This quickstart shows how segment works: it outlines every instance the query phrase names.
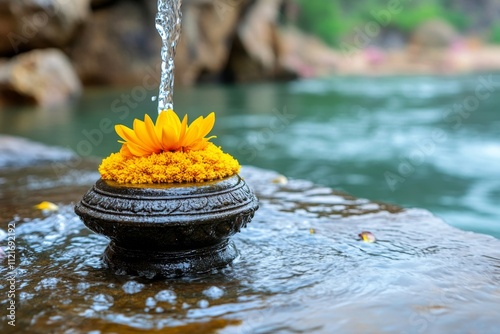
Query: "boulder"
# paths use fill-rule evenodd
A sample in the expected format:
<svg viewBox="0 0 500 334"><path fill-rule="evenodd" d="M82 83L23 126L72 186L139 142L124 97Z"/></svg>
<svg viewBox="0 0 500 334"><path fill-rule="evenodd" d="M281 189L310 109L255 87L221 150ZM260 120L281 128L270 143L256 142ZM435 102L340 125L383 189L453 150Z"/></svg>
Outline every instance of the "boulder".
<svg viewBox="0 0 500 334"><path fill-rule="evenodd" d="M90 0L75 0L71 1L53 0L47 0L43 1L31 0L18 1L10 0L0 0L0 56L7 56L16 54L20 52L36 48L55 47L63 47L69 44L89 15L90 11Z"/></svg>
<svg viewBox="0 0 500 334"><path fill-rule="evenodd" d="M84 83L90 85L96 84L127 85L141 84L145 87L154 85L151 76L156 76L156 85L159 85L161 40L154 25L157 8L155 1L139 1L123 0L111 6L107 6L96 9L82 33L69 50L70 56L74 62L76 70ZM192 84L204 76L219 76L226 66L241 11L246 0L223 0L185 0L183 4L183 29L181 39L178 44L176 62L176 82L185 85Z"/></svg>
<svg viewBox="0 0 500 334"><path fill-rule="evenodd" d="M81 83L66 55L57 49L45 49L27 52L13 58L9 61L0 65L0 104L21 103L31 103L43 106L53 106L63 104L80 95L82 90Z"/></svg>
<svg viewBox="0 0 500 334"><path fill-rule="evenodd" d="M220 79L228 61L238 25L240 16L248 1L222 0L216 1L192 1L184 3L182 35L180 43L178 47L176 61L176 77L178 82L185 85L195 83L196 81L214 78Z"/></svg>
<svg viewBox="0 0 500 334"><path fill-rule="evenodd" d="M454 28L450 24L443 20L435 19L424 22L416 28L411 37L412 44L420 48L425 49L445 48L449 47L458 39L459 35Z"/></svg>
<svg viewBox="0 0 500 334"><path fill-rule="evenodd" d="M83 83L89 85L104 85L127 86L140 84L147 73L155 69L155 63L159 62L161 41L154 25L155 12L145 9L147 5L154 7L155 2L151 1L146 2L125 0L111 6L107 6L96 9L79 36L67 51L74 64L75 68Z"/></svg>
<svg viewBox="0 0 500 334"><path fill-rule="evenodd" d="M113 0L91 0L91 7L94 8L95 8L108 5L113 3L115 1Z"/></svg>
<svg viewBox="0 0 500 334"><path fill-rule="evenodd" d="M268 79L283 79L295 77L295 73L288 71L287 67L283 66L283 59L285 46L278 29L278 18L283 0L258 0L253 2L244 12L237 29L237 35L233 43L230 56L227 67L227 74L230 79L241 82Z"/></svg>

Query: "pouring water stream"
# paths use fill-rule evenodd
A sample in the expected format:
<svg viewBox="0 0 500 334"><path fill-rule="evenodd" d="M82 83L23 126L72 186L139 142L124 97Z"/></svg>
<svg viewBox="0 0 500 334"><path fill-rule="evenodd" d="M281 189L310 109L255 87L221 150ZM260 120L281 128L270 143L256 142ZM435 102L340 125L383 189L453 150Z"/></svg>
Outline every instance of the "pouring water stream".
<svg viewBox="0 0 500 334"><path fill-rule="evenodd" d="M156 18L156 27L162 39L161 60L162 58L161 73L161 77L158 100L158 113L166 109L173 109L174 71L175 66L174 61L178 41L180 36L181 28L181 6L182 0L158 0L158 12Z"/></svg>

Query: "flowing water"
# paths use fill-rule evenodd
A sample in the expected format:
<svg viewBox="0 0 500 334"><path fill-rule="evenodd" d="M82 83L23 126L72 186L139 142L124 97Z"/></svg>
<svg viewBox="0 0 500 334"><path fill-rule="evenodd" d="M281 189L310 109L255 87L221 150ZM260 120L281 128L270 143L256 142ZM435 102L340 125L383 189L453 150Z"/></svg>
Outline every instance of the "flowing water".
<svg viewBox="0 0 500 334"><path fill-rule="evenodd" d="M242 86L206 86L176 90L176 109L179 114L189 113L191 119L216 110L217 120L213 133L219 137L213 141L244 163L275 170L291 177L306 179L365 198L395 203L402 206L425 208L441 217L448 223L463 229L486 233L500 238L500 119L498 108L500 101L500 75L472 75L457 77L404 77L364 78L348 77L308 80L279 84L261 84ZM0 133L20 135L50 144L68 147L84 156L95 155L103 157L120 148L111 124L121 123L131 126L134 117L142 118L145 111L154 117L156 106L148 97L156 94L153 90L147 96L135 88L124 91L89 91L80 104L71 109L39 110L31 108L8 110L0 113ZM473 103L466 109L453 111L455 104ZM484 96L475 107L476 91Z"/></svg>
<svg viewBox="0 0 500 334"><path fill-rule="evenodd" d="M176 47L180 36L181 28L181 0L158 0L158 13L156 19L156 27L162 39L161 60L162 60L161 71L161 76L158 100L158 113L166 109L173 109L174 73L174 60L176 52Z"/></svg>
<svg viewBox="0 0 500 334"><path fill-rule="evenodd" d="M408 210L355 198L300 180L287 181L273 172L246 168L242 174L258 195L261 207L248 227L233 238L240 255L232 265L200 277L152 281L126 276L118 276L104 268L100 257L109 241L88 230L73 212L73 205L99 176L95 171L97 162L83 160L72 163L35 167L0 170L0 243L6 242L8 225L15 229L17 266L16 285L16 328L6 322L10 274L4 258L0 267L0 333L7 333L202 333L413 333L497 333L500 298L500 241L490 236L456 230L423 210ZM53 201L60 206L59 211L43 214L32 207L41 200ZM372 232L378 240L374 243L363 243L357 235L364 230Z"/></svg>

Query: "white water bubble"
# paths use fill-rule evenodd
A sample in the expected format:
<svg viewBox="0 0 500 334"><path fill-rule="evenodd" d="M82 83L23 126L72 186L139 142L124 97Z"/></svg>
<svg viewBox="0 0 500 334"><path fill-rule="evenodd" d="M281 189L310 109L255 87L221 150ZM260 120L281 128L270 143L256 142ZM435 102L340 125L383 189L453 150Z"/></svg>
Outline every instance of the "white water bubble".
<svg viewBox="0 0 500 334"><path fill-rule="evenodd" d="M199 301L197 302L199 303L197 303L200 308L207 308L209 306L209 302L207 300L203 299Z"/></svg>
<svg viewBox="0 0 500 334"><path fill-rule="evenodd" d="M59 281L59 279L55 278L45 278L44 280L43 278L35 288L35 291L39 291L42 289L46 289L51 290L55 289Z"/></svg>
<svg viewBox="0 0 500 334"><path fill-rule="evenodd" d="M221 298L224 294L225 293L224 290L218 287L214 286L211 287L203 291L203 294L209 298L212 299L217 299Z"/></svg>
<svg viewBox="0 0 500 334"><path fill-rule="evenodd" d="M2 241L7 238L7 233L2 229L0 229L0 241Z"/></svg>
<svg viewBox="0 0 500 334"><path fill-rule="evenodd" d="M169 290L162 290L155 295L155 299L160 302L168 302L172 304L174 304L176 301L177 296L176 295L173 291Z"/></svg>
<svg viewBox="0 0 500 334"><path fill-rule="evenodd" d="M129 281L124 284L122 288L126 294L134 294L139 292L144 288L144 284L133 281Z"/></svg>
<svg viewBox="0 0 500 334"><path fill-rule="evenodd" d="M155 307L157 303L155 299L152 297L148 297L146 300L145 304L147 308L153 308Z"/></svg>
<svg viewBox="0 0 500 334"><path fill-rule="evenodd" d="M94 295L93 300L94 302L92 306L92 309L97 312L106 310L110 308L114 304L114 300L111 296L104 294L99 294L95 296Z"/></svg>

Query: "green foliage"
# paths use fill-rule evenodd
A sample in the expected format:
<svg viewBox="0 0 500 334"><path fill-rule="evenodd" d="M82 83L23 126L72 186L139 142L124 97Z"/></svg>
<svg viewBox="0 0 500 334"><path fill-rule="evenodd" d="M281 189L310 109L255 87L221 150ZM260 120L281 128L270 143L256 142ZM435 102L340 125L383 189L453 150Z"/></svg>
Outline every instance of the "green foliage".
<svg viewBox="0 0 500 334"><path fill-rule="evenodd" d="M409 6L394 18L394 25L404 32L410 32L423 23L429 20L441 17L441 10L440 6L434 3L426 1L418 3L413 6Z"/></svg>
<svg viewBox="0 0 500 334"><path fill-rule="evenodd" d="M493 26L490 33L489 40L490 42L496 44L500 44L500 24L498 23L497 23L493 25Z"/></svg>
<svg viewBox="0 0 500 334"><path fill-rule="evenodd" d="M472 24L472 21L469 16L465 13L457 11L447 11L442 14L442 17L451 24L459 31L463 32L467 30Z"/></svg>
<svg viewBox="0 0 500 334"><path fill-rule="evenodd" d="M329 44L338 46L344 37L353 31L357 27L362 27L366 23L374 20L372 11L388 10L390 0L367 0L363 1L343 0L295 0L300 6L301 10L297 25L305 31L316 35ZM402 10L396 14L392 15L390 25L395 28L405 33L409 33L424 22L433 19L440 18L450 23L459 31L464 31L472 24L467 13L451 9L451 2L447 0L400 0L399 6Z"/></svg>
<svg viewBox="0 0 500 334"><path fill-rule="evenodd" d="M340 25L340 9L337 3L332 1L318 0L296 0L301 6L301 14L299 18L298 24L303 30L314 34L321 38L326 42L330 44L335 44L339 35Z"/></svg>

